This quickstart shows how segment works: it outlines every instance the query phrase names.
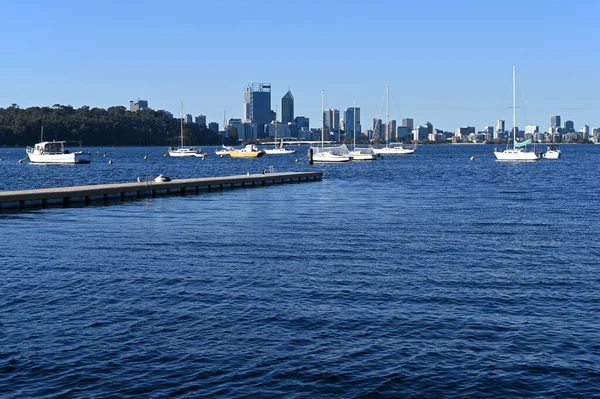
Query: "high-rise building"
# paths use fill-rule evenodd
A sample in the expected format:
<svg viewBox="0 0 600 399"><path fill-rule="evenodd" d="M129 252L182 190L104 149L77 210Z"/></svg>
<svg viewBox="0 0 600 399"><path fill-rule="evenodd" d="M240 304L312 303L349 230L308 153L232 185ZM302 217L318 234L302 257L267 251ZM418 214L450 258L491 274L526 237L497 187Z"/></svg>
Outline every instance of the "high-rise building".
<svg viewBox="0 0 600 399"><path fill-rule="evenodd" d="M183 120L183 121L185 124L189 124L193 123L193 118L191 114L185 114Z"/></svg>
<svg viewBox="0 0 600 399"><path fill-rule="evenodd" d="M561 117L558 115L551 117L551 126L552 130L559 131L557 130L561 128Z"/></svg>
<svg viewBox="0 0 600 399"><path fill-rule="evenodd" d="M397 138L396 135L397 134L396 129L396 120L389 120L385 128L386 133L385 133L388 140L394 140Z"/></svg>
<svg viewBox="0 0 600 399"><path fill-rule="evenodd" d="M569 133L569 132L573 132L575 131L574 126L574 122L569 120L566 120L564 123L564 132Z"/></svg>
<svg viewBox="0 0 600 399"><path fill-rule="evenodd" d="M138 99L136 100L131 100L130 103L130 111L132 112L136 112L142 110L147 110L149 109L147 100L142 100Z"/></svg>
<svg viewBox="0 0 600 399"><path fill-rule="evenodd" d="M373 118L373 129L372 127L373 134L373 138L380 137L378 138L383 138L384 136L382 120L377 118Z"/></svg>
<svg viewBox="0 0 600 399"><path fill-rule="evenodd" d="M344 110L344 116L345 128L344 130L348 133L353 135L355 128L358 135L361 131L360 112L360 107L349 107ZM356 111L356 116L355 114Z"/></svg>
<svg viewBox="0 0 600 399"><path fill-rule="evenodd" d="M427 130L427 133L428 135L434 133L433 126L429 121L427 121L424 126Z"/></svg>
<svg viewBox="0 0 600 399"><path fill-rule="evenodd" d="M397 132L396 136L398 140L405 140L409 138L409 131L407 127L405 126L398 126L397 128Z"/></svg>
<svg viewBox="0 0 600 399"><path fill-rule="evenodd" d="M282 124L287 124L294 121L294 98L290 90L282 97L281 102L281 120Z"/></svg>
<svg viewBox="0 0 600 399"><path fill-rule="evenodd" d="M200 114L195 117L195 121L198 125L206 127L206 116Z"/></svg>
<svg viewBox="0 0 600 399"><path fill-rule="evenodd" d="M309 129L309 118L302 116L298 116L294 118L294 122L296 123L297 127L299 130L304 129Z"/></svg>
<svg viewBox="0 0 600 399"><path fill-rule="evenodd" d="M539 126L535 125L527 125L525 129L525 134L534 134L539 132Z"/></svg>
<svg viewBox="0 0 600 399"><path fill-rule="evenodd" d="M267 125L272 121L271 102L271 83L253 83L248 86L244 94L244 122L251 122L257 124Z"/></svg>
<svg viewBox="0 0 600 399"><path fill-rule="evenodd" d="M505 120L498 120L497 125L497 129L496 129L498 133L502 133L506 131L505 122Z"/></svg>
<svg viewBox="0 0 600 399"><path fill-rule="evenodd" d="M323 111L323 116L324 124L325 128L331 132L339 130L340 126L340 115L339 110L335 109L327 109Z"/></svg>
<svg viewBox="0 0 600 399"><path fill-rule="evenodd" d="M411 118L404 118L402 121L402 126L405 126L409 132L413 132L412 131L414 127L414 120Z"/></svg>
<svg viewBox="0 0 600 399"><path fill-rule="evenodd" d="M588 124L584 125L581 131L582 135L584 140L588 140L589 139L589 135L590 131Z"/></svg>
<svg viewBox="0 0 600 399"><path fill-rule="evenodd" d="M210 122L208 125L208 129L213 132L216 133L220 132L219 131L219 124L216 122Z"/></svg>

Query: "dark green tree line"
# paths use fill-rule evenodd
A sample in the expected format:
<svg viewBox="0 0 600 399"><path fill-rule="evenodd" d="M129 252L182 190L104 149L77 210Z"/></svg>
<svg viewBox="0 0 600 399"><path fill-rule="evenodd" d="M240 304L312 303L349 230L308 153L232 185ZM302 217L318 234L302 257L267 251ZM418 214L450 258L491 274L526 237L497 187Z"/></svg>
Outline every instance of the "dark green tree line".
<svg viewBox="0 0 600 399"><path fill-rule="evenodd" d="M180 120L152 110L131 112L122 106L114 106L106 109L83 106L77 109L67 105L56 104L51 107L32 107L24 109L15 104L7 108L0 108L0 145L17 146L32 145L39 142L42 125L44 129L44 140L81 141L84 146L116 146L125 145L129 146L152 145L159 146L176 145L180 144ZM185 145L214 145L218 143L218 134L193 123L184 125Z"/></svg>

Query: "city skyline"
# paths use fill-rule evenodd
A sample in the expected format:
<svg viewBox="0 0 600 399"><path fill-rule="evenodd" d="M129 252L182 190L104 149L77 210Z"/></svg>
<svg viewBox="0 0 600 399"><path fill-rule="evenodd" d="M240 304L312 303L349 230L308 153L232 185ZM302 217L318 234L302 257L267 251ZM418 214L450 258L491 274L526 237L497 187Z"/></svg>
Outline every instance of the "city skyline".
<svg viewBox="0 0 600 399"><path fill-rule="evenodd" d="M349 7L331 3L324 4L308 1L299 8L267 1L200 4L185 0L172 9L150 2L147 7L111 2L95 5L68 1L32 6L15 2L3 5L0 30L7 38L4 61L5 78L0 93L0 108L15 103L23 107L59 104L96 107L125 106L133 97L148 100L153 109L164 109L177 115L181 100L192 113L207 115L207 120L222 123L224 110L231 118L244 118L239 92L251 82L271 82L273 89L271 110L289 89L294 95L295 115L310 117L312 128L321 125L321 89L326 91L325 108L344 110L356 103L365 121L385 117L383 99L386 84L391 86L390 119L413 118L416 126L429 122L449 132L460 126L476 126L478 130L503 118L511 128L511 66L518 66L518 126L537 125L545 131L553 114L575 122L577 131L585 124L594 127L600 126L600 99L595 95L600 89L594 69L598 62L593 29L600 6L592 1L581 1L574 10L557 1L530 1L525 4L510 0L501 5L467 1L452 3L405 4L383 1L376 4L353 4ZM357 53L357 63L339 62L347 58L345 42L351 20L361 26L353 42ZM559 28L555 21L562 21L574 29ZM253 46L245 46L241 40L246 34ZM428 18L425 25L416 17L422 14ZM276 54L286 48L285 58ZM323 46L324 40L338 45Z"/></svg>

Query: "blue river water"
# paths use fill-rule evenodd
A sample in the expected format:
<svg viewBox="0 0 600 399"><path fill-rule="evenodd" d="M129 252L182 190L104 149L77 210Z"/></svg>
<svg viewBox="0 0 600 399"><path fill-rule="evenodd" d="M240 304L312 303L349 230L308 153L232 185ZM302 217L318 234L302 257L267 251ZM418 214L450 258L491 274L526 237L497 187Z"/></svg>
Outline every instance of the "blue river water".
<svg viewBox="0 0 600 399"><path fill-rule="evenodd" d="M165 148L94 148L92 164L65 166L18 163L24 149L0 148L0 190L133 181L162 173L172 178L258 173L266 167L279 171L323 170L323 181L138 200L107 206L57 208L0 214L0 397L144 397L309 398L600 397L600 239L600 206L600 145L564 145L562 160L525 164L496 163L490 145L420 146L414 155L335 165L307 165L304 146L297 154L245 160L210 156L205 160L164 158Z"/></svg>

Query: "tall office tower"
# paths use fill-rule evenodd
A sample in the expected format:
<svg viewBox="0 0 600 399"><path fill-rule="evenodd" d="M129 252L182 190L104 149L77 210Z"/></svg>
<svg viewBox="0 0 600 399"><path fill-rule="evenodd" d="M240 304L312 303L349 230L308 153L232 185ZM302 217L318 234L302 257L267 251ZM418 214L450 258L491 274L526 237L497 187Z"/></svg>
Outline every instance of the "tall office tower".
<svg viewBox="0 0 600 399"><path fill-rule="evenodd" d="M589 135L590 129L589 131L589 127L586 123L586 125L584 125L582 129L583 139L585 140L589 139Z"/></svg>
<svg viewBox="0 0 600 399"><path fill-rule="evenodd" d="M385 133L388 140L394 140L397 138L396 125L396 120L389 120L385 128Z"/></svg>
<svg viewBox="0 0 600 399"><path fill-rule="evenodd" d="M195 121L199 126L203 126L206 127L206 116L200 114L195 117Z"/></svg>
<svg viewBox="0 0 600 399"><path fill-rule="evenodd" d="M251 122L257 124L267 125L272 121L271 104L271 83L253 83L248 86L244 94L244 122Z"/></svg>
<svg viewBox="0 0 600 399"><path fill-rule="evenodd" d="M149 109L147 100L142 100L138 99L136 100L131 100L130 103L130 111L132 112L136 112L142 110L147 110Z"/></svg>
<svg viewBox="0 0 600 399"><path fill-rule="evenodd" d="M496 129L498 133L502 133L506 131L505 124L505 120L498 120L497 125L497 129Z"/></svg>
<svg viewBox="0 0 600 399"><path fill-rule="evenodd" d="M427 133L428 135L434 133L433 126L429 121L427 121L424 126L427 130Z"/></svg>
<svg viewBox="0 0 600 399"><path fill-rule="evenodd" d="M294 121L294 98L290 90L281 98L281 120L282 124L286 125Z"/></svg>
<svg viewBox="0 0 600 399"><path fill-rule="evenodd" d="M402 121L402 126L405 126L409 132L413 132L412 131L414 127L414 120L411 118L404 118Z"/></svg>
<svg viewBox="0 0 600 399"><path fill-rule="evenodd" d="M299 116L293 119L296 124L298 129L309 129L309 118L303 116Z"/></svg>
<svg viewBox="0 0 600 399"><path fill-rule="evenodd" d="M558 131L561 127L561 117L557 115L551 117L551 127L553 131Z"/></svg>
<svg viewBox="0 0 600 399"><path fill-rule="evenodd" d="M185 114L183 120L183 121L185 124L189 124L193 123L193 118L191 114Z"/></svg>
<svg viewBox="0 0 600 399"><path fill-rule="evenodd" d="M340 117L339 110L335 109L326 109L323 113L324 124L326 129L329 129L329 132L338 131L340 127Z"/></svg>
<svg viewBox="0 0 600 399"><path fill-rule="evenodd" d="M382 120L374 117L373 122L373 138L384 138L384 136Z"/></svg>
<svg viewBox="0 0 600 399"><path fill-rule="evenodd" d="M220 132L219 131L219 124L216 122L210 122L208 125L208 129L213 132L216 133Z"/></svg>
<svg viewBox="0 0 600 399"><path fill-rule="evenodd" d="M564 123L564 131L568 133L569 132L573 132L575 131L574 126L574 122L569 120L566 120Z"/></svg>
<svg viewBox="0 0 600 399"><path fill-rule="evenodd" d="M346 133L354 134L354 129L356 129L357 136L360 135L361 130L360 113L360 107L349 107L344 110L344 115L345 129ZM355 114L356 111L356 116Z"/></svg>

